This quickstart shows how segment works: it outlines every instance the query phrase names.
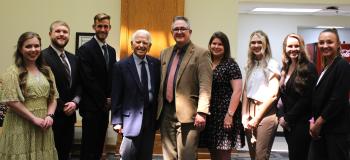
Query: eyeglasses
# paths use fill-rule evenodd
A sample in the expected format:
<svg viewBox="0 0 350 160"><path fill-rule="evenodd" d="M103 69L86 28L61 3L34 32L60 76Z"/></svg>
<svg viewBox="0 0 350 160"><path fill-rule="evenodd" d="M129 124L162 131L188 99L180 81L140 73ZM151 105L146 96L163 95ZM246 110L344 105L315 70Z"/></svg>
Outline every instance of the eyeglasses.
<svg viewBox="0 0 350 160"><path fill-rule="evenodd" d="M173 28L172 31L175 32L184 32L191 29L187 28Z"/></svg>

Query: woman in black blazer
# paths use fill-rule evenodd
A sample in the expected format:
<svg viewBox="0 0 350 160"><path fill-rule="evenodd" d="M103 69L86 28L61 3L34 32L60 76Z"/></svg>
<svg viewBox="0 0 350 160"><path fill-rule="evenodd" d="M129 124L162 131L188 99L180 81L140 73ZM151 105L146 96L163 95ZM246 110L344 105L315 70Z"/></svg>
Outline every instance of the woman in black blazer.
<svg viewBox="0 0 350 160"><path fill-rule="evenodd" d="M281 99L283 103L283 107L279 109L279 124L283 127L285 136L288 146L290 160L307 160L309 145L311 139L309 132L309 125L308 121L311 117L311 101L312 91L316 83L317 77L317 72L315 67L309 60L306 54L304 40L300 35L292 33L286 36L283 42L283 56L282 65L283 63L282 74L280 84Z"/></svg>
<svg viewBox="0 0 350 160"><path fill-rule="evenodd" d="M348 98L349 94L350 72L350 65L346 60L341 57L340 50L340 42L338 33L336 29L326 29L319 34L318 47L322 56L322 64L324 68L318 80L313 93L312 102L313 121L310 119L310 134L313 140L312 140L310 145L309 160L349 160L348 144L346 140L350 130L350 107Z"/></svg>

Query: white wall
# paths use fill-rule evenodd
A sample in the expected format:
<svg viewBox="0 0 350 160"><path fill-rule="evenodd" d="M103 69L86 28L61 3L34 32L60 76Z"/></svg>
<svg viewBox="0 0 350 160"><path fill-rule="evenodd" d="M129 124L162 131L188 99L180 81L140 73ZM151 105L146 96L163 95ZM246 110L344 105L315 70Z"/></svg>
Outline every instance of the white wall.
<svg viewBox="0 0 350 160"><path fill-rule="evenodd" d="M329 25L338 25L346 27L350 27L349 17L340 17L342 16L334 17L308 16L296 16L274 15L260 15L240 14L238 17L238 30L237 53L237 61L243 73L246 64L247 58L247 53L248 47L249 37L252 32L256 30L263 30L269 37L272 50L273 57L279 62L281 62L282 43L285 36L290 33L297 33L298 26L306 26Z"/></svg>
<svg viewBox="0 0 350 160"><path fill-rule="evenodd" d="M221 31L225 33L228 37L230 41L231 49L232 54L235 55L236 46L237 30L238 5L238 3L236 0L222 0L218 1L210 0L185 0L185 16L189 18L193 32L192 35L191 40L195 43L205 48L208 48L208 43L210 38L213 33L217 31Z"/></svg>
<svg viewBox="0 0 350 160"><path fill-rule="evenodd" d="M310 43L314 43L317 42L318 38L320 32L324 30L324 29L306 28L298 28L298 34L302 35L306 44ZM350 42L350 28L345 28L341 29L337 29L338 31L339 36L340 40L342 43L344 42L349 44Z"/></svg>

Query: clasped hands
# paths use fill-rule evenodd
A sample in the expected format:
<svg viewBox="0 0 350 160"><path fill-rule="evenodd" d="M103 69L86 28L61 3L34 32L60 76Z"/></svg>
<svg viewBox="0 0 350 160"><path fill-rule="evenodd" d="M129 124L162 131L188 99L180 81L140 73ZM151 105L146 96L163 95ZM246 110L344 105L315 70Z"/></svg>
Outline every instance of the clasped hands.
<svg viewBox="0 0 350 160"><path fill-rule="evenodd" d="M32 121L35 125L43 129L44 130L48 129L49 128L53 125L53 118L49 116L47 116L44 118L34 117Z"/></svg>

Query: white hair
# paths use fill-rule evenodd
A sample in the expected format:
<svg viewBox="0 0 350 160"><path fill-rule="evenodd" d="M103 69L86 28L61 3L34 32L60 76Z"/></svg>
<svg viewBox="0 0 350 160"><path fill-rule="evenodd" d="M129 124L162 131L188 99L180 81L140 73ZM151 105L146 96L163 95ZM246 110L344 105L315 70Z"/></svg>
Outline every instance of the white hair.
<svg viewBox="0 0 350 160"><path fill-rule="evenodd" d="M135 31L132 35L132 41L133 43L137 35L142 34L147 36L149 43L152 43L151 35L147 30L143 29L139 29Z"/></svg>

